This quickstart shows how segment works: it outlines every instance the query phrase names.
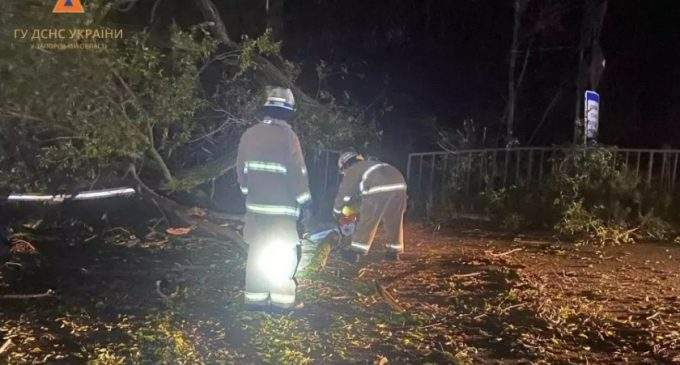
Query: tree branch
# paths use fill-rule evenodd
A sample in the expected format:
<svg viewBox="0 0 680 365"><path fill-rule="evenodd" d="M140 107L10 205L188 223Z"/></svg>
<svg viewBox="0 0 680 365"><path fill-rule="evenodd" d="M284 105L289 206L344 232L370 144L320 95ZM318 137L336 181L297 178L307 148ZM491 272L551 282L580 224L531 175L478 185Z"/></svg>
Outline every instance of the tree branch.
<svg viewBox="0 0 680 365"><path fill-rule="evenodd" d="M546 120L550 112L554 107L561 96L562 92L562 87L560 87L545 110L540 121L537 126L536 126L527 143L530 147L534 139L540 129Z"/></svg>
<svg viewBox="0 0 680 365"><path fill-rule="evenodd" d="M168 167L163 158L155 147L153 132L153 128L150 123L147 122L147 138L149 142L149 146L148 151L153 159L160 168L164 178L168 182L173 181L173 177Z"/></svg>
<svg viewBox="0 0 680 365"><path fill-rule="evenodd" d="M294 84L293 80L270 61L261 55L257 54L253 56L253 60L259 67L256 71L263 75L270 81L279 85L291 88L296 96L300 101L309 105L317 107L321 106L317 101ZM219 41L229 48L234 49L239 49L240 45L231 39L215 5L211 0L196 0L199 8L203 15L209 23L210 28Z"/></svg>
<svg viewBox="0 0 680 365"><path fill-rule="evenodd" d="M520 90L524 79L527 68L528 62L531 52L534 39L533 37L532 37L529 42L527 48L524 59L522 69L516 83L515 90L516 93L519 93Z"/></svg>
<svg viewBox="0 0 680 365"><path fill-rule="evenodd" d="M186 209L174 201L158 194L147 186L139 177L133 164L131 164L128 170L139 186L138 190L144 198L154 201L166 213L168 217L176 223L186 226L194 226L197 233L232 242L237 249L244 253L247 252L248 245L238 233L211 223L206 221L202 221L192 218L190 214L186 213Z"/></svg>
<svg viewBox="0 0 680 365"><path fill-rule="evenodd" d="M46 293L34 294L16 294L4 295L0 295L0 300L13 300L20 299L18 300L37 299L41 299L50 298L54 297L54 291L50 289L45 292Z"/></svg>

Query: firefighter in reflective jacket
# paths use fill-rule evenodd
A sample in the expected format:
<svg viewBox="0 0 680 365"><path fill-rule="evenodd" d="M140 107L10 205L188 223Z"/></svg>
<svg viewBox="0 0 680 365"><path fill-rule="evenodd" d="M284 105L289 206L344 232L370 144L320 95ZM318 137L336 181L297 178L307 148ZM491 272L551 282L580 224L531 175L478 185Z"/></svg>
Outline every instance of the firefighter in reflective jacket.
<svg viewBox="0 0 680 365"><path fill-rule="evenodd" d="M296 284L293 278L298 261L298 249L299 239L297 229L298 218L311 201L306 167L298 138L286 121L292 119L294 108L294 99L291 90L282 88L268 88L264 111L265 117L257 124L251 127L243 134L238 148L237 165L238 180L242 193L246 195L246 210L244 230L244 239L249 245L246 270L245 295L246 306L253 310L279 309L292 308L295 302Z"/></svg>
<svg viewBox="0 0 680 365"><path fill-rule="evenodd" d="M362 156L354 152L344 152L338 160L338 166L343 177L334 204L333 210L336 215L340 215L344 206L359 206L359 223L352 237L350 251L346 251L346 258L353 262L358 261L359 257L368 253L380 222L382 222L386 233L387 259L397 260L404 249L403 236L403 217L407 203L406 184L402 174L394 166L378 161L365 161Z"/></svg>

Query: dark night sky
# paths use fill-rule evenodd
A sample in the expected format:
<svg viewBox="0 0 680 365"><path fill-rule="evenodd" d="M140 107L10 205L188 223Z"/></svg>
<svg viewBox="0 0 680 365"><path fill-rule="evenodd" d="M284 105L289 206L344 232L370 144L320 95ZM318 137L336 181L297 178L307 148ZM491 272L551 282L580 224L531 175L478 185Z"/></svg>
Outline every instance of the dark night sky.
<svg viewBox="0 0 680 365"><path fill-rule="evenodd" d="M316 90L315 66L322 60L333 66L347 65L350 74L342 80L339 75L329 79L328 88L339 96L344 89L364 105L384 98L396 108L379 121L385 132L382 145L383 154L397 154L406 150L427 150L435 148L430 128L423 128L425 120L436 118L441 125L457 129L465 118L472 118L479 124L489 127L492 139L503 128L501 122L507 94L508 54L512 37L512 0L285 0L282 35L284 56L302 65L303 72L298 81L310 93ZM607 65L598 89L602 97L600 129L600 142L625 147L661 147L666 144L680 148L680 56L680 0L609 0L601 41ZM536 37L525 81L520 92L516 117L516 134L525 145L551 99L561 89L559 101L537 134L534 145L561 144L571 142L576 94L575 79L583 0L531 0L525 22L532 25L543 4L563 4L561 15ZM232 38L239 39L243 33L258 37L264 29L264 0L259 2L231 0L217 3ZM177 5L164 9L173 19L182 13L192 25L202 16L196 10Z"/></svg>
<svg viewBox="0 0 680 365"><path fill-rule="evenodd" d="M506 97L508 53L511 40L512 14L511 2L486 0L367 1L363 0L331 1L290 0L285 4L284 52L286 56L302 63L307 76L300 80L310 88L316 82L311 75L315 64L322 58L331 64L347 64L353 72L365 74L365 78L336 79L330 84L337 89L348 89L363 102L370 102L382 91L397 108L380 122L386 132L385 143L402 140L403 134L421 133L420 121L431 116L436 117L441 123L456 128L466 116L492 128L498 128ZM600 138L603 143L635 147L660 147L667 143L679 148L680 91L677 85L680 80L680 1L666 0L610 0L601 40L608 65L599 88L602 98ZM573 83L576 70L581 8L581 1L566 1L567 9L552 29L536 38L535 45L542 50L532 55L518 106L517 131L523 143L528 139L545 107L560 85L564 85L562 97L539 133L535 145L570 142L576 92ZM429 148L423 142L416 142L413 148Z"/></svg>

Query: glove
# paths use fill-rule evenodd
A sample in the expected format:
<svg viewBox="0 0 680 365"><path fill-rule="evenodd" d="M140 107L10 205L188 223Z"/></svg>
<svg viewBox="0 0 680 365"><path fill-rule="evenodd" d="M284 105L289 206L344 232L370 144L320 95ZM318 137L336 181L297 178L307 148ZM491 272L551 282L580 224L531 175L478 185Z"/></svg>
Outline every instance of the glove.
<svg viewBox="0 0 680 365"><path fill-rule="evenodd" d="M350 206L344 206L341 211L341 214L345 216L350 216L356 214L356 211Z"/></svg>

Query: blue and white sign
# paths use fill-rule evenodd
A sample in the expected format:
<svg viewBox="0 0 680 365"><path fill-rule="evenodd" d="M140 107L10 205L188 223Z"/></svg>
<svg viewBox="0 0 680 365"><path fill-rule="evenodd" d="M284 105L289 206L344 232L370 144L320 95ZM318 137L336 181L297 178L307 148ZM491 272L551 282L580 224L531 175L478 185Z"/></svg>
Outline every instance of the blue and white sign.
<svg viewBox="0 0 680 365"><path fill-rule="evenodd" d="M594 140L597 138L599 123L599 112L600 96L596 91L587 90L585 93L585 102L584 106L585 112L585 135L587 140Z"/></svg>

